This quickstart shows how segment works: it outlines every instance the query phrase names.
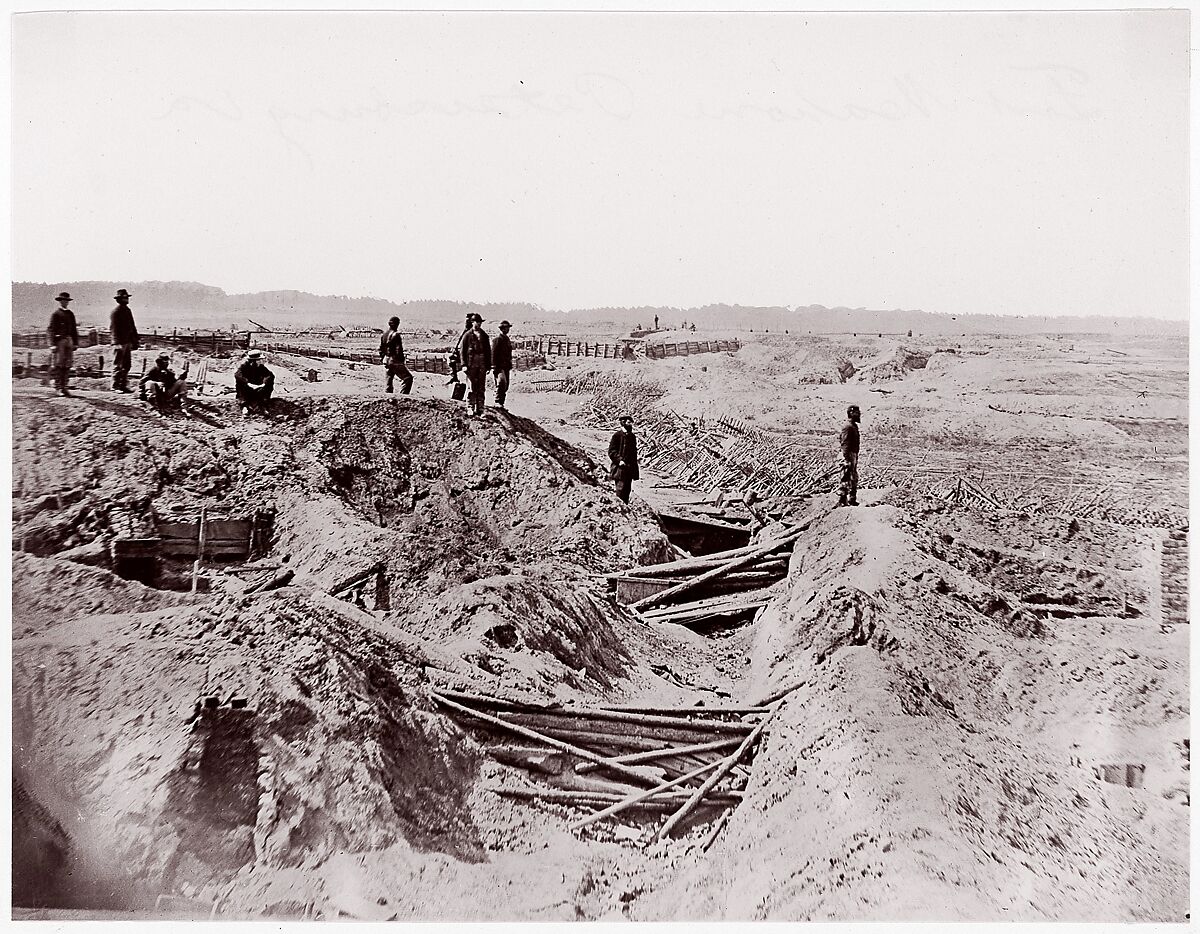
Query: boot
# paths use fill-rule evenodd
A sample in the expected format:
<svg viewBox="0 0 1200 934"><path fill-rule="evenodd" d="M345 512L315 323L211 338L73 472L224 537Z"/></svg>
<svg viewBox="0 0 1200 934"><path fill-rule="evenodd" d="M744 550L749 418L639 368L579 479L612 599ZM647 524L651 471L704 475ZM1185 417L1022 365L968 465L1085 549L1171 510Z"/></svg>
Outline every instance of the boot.
<svg viewBox="0 0 1200 934"><path fill-rule="evenodd" d="M848 505L847 498L845 494L841 494L836 504L837 507L844 507Z"/></svg>

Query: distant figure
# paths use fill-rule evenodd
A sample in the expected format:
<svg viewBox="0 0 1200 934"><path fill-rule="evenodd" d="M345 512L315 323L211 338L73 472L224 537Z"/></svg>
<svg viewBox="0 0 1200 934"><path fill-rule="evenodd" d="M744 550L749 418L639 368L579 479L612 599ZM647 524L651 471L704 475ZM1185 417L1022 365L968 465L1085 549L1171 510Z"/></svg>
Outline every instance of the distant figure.
<svg viewBox="0 0 1200 934"><path fill-rule="evenodd" d="M236 394L243 416L252 411L265 412L269 405L273 390L274 374L264 365L262 351L256 349L249 352L234 374Z"/></svg>
<svg viewBox="0 0 1200 934"><path fill-rule="evenodd" d="M472 328L463 335L461 346L462 364L466 372L470 389L468 400L474 415L483 415L487 371L491 368L491 349L488 335L482 329L483 318L478 313L472 313Z"/></svg>
<svg viewBox="0 0 1200 934"><path fill-rule="evenodd" d="M625 414L619 421L622 428L614 433L610 441L609 454L611 465L611 476L615 483L616 495L625 503L629 502L633 481L640 479L637 454L636 438L633 432L633 417Z"/></svg>
<svg viewBox="0 0 1200 934"><path fill-rule="evenodd" d="M389 329L381 340L380 350L381 362L386 366L386 393L393 393L395 376L399 376L402 383L401 394L409 394L415 378L406 366L402 338L399 332L400 317L393 316L389 320Z"/></svg>
<svg viewBox="0 0 1200 934"><path fill-rule="evenodd" d="M491 350L491 364L496 384L496 406L501 409L505 409L505 399L510 380L512 365L512 345L508 335L511 325L509 321L503 320L499 326L501 333L493 339Z"/></svg>
<svg viewBox="0 0 1200 934"><path fill-rule="evenodd" d="M857 491L858 475L857 466L860 444L859 423L861 415L858 405L850 405L847 410L847 421L841 430L839 440L843 463L838 506L857 506Z"/></svg>
<svg viewBox="0 0 1200 934"><path fill-rule="evenodd" d="M47 331L49 337L51 350L51 369L54 377L56 390L60 395L69 396L68 385L69 370L72 365L74 350L79 346L79 336L75 317L69 306L72 299L69 293L64 291L55 296L60 306L52 312Z"/></svg>
<svg viewBox="0 0 1200 934"><path fill-rule="evenodd" d="M156 359L155 367L147 371L141 378L139 397L161 411L181 406L186 397L187 387L186 379L187 363L178 377L170 367L170 355L164 351Z"/></svg>
<svg viewBox="0 0 1200 934"><path fill-rule="evenodd" d="M655 330L657 330L659 326L659 316L655 314L654 319L654 326Z"/></svg>
<svg viewBox="0 0 1200 934"><path fill-rule="evenodd" d="M694 322L690 324L690 330L691 332L695 332L696 328L696 326Z"/></svg>
<svg viewBox="0 0 1200 934"><path fill-rule="evenodd" d="M132 361L132 351L140 348L139 336L129 304L130 294L125 288L118 289L115 299L117 303L110 316L110 326L111 342L114 348L112 391L129 393L133 391L128 387L128 376Z"/></svg>

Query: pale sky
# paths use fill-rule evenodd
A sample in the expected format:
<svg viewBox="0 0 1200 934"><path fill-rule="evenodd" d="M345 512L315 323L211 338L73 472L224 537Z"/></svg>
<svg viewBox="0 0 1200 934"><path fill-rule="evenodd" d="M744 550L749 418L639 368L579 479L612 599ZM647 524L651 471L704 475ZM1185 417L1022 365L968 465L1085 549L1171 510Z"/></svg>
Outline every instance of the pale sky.
<svg viewBox="0 0 1200 934"><path fill-rule="evenodd" d="M550 309L606 305L819 304L969 313L1188 316L1188 13L683 15L676 14L64 13L18 15L13 28L12 278L21 281L192 279L235 292L291 288L323 294L534 302Z"/></svg>

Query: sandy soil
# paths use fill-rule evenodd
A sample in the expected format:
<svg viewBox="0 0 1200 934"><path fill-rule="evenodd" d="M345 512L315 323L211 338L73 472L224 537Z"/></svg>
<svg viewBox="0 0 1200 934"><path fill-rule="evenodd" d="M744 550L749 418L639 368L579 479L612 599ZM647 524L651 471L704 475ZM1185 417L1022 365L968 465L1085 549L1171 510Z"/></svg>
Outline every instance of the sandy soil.
<svg viewBox="0 0 1200 934"><path fill-rule="evenodd" d="M938 344L865 337L756 336L740 352L651 361L555 360L553 369L516 373L508 412L468 420L437 376L419 374L412 398L385 397L378 368L275 356L279 405L270 419L241 419L230 399L232 360L210 360L208 385L188 418L158 416L94 383L67 400L26 379L14 388L14 768L37 813L19 815L22 828L58 824L72 876L17 917L209 917L334 918L437 920L1182 920L1188 911L1189 726L1187 630L1163 593L1181 574L1167 533L1187 527L1187 348L1166 342L985 338ZM536 390L535 381L596 370L660 384L658 406L694 419L739 418L802 448L828 452L847 403L863 406L864 464L888 465L897 484L861 492L862 508L836 510L827 494L798 505L809 522L780 595L753 624L714 636L635 620L612 604L598 575L674 555L649 506L695 494L647 471L628 508L613 497L602 469L610 426L596 416L623 400ZM436 684L531 697L686 705L754 700L796 682L757 755L747 796L708 851L704 823L680 839L646 846L654 823L601 824L573 835L566 807L501 799L488 789L521 779L430 703ZM295 571L291 586L256 596L214 569L207 594L148 588L112 574L104 544L159 515L199 508L274 513L269 563ZM963 472L994 489L1061 503L1085 486L1113 505L1093 518L952 506L939 494ZM389 571L392 608L367 611L327 595L328 587L379 560ZM197 696L245 694L251 712L195 716ZM1130 763L1146 767L1136 788L1101 780L1094 769Z"/></svg>

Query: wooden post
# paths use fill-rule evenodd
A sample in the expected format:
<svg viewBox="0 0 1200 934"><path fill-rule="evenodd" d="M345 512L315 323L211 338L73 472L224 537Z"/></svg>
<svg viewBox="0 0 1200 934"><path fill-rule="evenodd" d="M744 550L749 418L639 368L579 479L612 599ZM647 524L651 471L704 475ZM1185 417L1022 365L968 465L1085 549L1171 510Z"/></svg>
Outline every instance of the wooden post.
<svg viewBox="0 0 1200 934"><path fill-rule="evenodd" d="M201 509L198 533L197 555L193 565L191 588L193 594L197 593L198 585L199 572L203 557L204 550L206 542L206 507L202 507Z"/></svg>

